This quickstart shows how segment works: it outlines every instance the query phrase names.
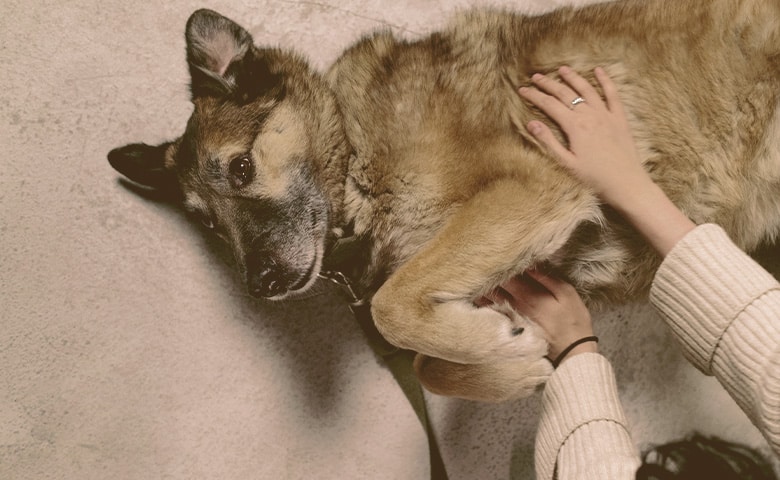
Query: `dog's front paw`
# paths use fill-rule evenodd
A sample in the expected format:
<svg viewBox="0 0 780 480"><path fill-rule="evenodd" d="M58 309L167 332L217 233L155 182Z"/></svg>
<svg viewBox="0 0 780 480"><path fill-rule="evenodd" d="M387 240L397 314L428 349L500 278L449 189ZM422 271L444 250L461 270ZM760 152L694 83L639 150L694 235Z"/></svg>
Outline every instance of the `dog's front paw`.
<svg viewBox="0 0 780 480"><path fill-rule="evenodd" d="M442 312L448 315L449 330L441 330L428 338L435 340L428 349L416 349L416 351L435 357L465 364L481 364L520 359L527 360L541 358L546 354L548 345L541 328L506 305L494 305L490 307L476 308L454 303L442 308Z"/></svg>
<svg viewBox="0 0 780 480"><path fill-rule="evenodd" d="M428 334L418 330L415 338L418 342L411 349L430 356L464 364L483 364L510 360L542 358L547 352L547 344L542 329L537 325L513 310L507 304L488 307L476 308L463 302L453 302L439 306L438 313L443 320L434 324L437 328Z"/></svg>
<svg viewBox="0 0 780 480"><path fill-rule="evenodd" d="M414 315L414 310L406 312L402 309L403 303L391 303L385 297L373 303L372 313L379 332L391 343L401 348L415 351L430 356L464 364L480 364L515 359L543 358L547 351L547 344L541 328L506 305L490 307L478 307L463 301L451 301L438 304L424 315Z"/></svg>
<svg viewBox="0 0 780 480"><path fill-rule="evenodd" d="M488 360L534 359L543 357L547 353L548 345L542 330L538 325L516 312L507 303L495 304L490 307L500 317L494 326L496 338L496 342L491 353L494 358Z"/></svg>
<svg viewBox="0 0 780 480"><path fill-rule="evenodd" d="M502 362L472 365L455 363L440 359L417 355L414 364L415 371L422 384L431 392L440 395L456 397L470 400L494 403L528 397L541 385L546 382L553 370L550 362L543 358L511 360Z"/></svg>

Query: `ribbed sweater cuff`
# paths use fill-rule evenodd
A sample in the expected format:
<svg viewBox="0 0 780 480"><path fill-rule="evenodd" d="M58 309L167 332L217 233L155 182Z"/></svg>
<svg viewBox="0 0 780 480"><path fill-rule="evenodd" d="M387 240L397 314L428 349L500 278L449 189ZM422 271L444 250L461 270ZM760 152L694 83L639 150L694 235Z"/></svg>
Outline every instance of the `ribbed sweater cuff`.
<svg viewBox="0 0 780 480"><path fill-rule="evenodd" d="M713 373L753 422L763 433L774 450L780 454L780 291L774 290L760 297L749 305L724 335L713 357L712 366Z"/></svg>
<svg viewBox="0 0 780 480"><path fill-rule="evenodd" d="M597 422L609 422L618 425L625 431L626 420L619 399L613 371L607 359L599 354L591 353L583 353L568 359L552 374L545 388L542 398L542 412L539 429L536 436L535 465L538 479L552 479L559 451L568 438L580 427Z"/></svg>
<svg viewBox="0 0 780 480"><path fill-rule="evenodd" d="M712 374L712 360L718 344L734 318L751 302L777 285L776 280L730 241L726 233L718 225L706 224L694 229L677 244L667 256L656 274L650 296L651 302L673 330L682 343L684 354L697 368L707 374ZM740 282L729 282L722 279L734 278L736 271Z"/></svg>

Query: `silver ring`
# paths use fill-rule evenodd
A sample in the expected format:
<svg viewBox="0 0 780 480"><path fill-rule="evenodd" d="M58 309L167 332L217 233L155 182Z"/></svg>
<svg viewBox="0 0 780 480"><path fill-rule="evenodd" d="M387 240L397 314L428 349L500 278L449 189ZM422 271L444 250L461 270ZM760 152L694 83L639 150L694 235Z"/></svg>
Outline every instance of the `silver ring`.
<svg viewBox="0 0 780 480"><path fill-rule="evenodd" d="M571 105L570 109L572 109L579 104L585 102L585 99L581 97L578 97L571 101Z"/></svg>

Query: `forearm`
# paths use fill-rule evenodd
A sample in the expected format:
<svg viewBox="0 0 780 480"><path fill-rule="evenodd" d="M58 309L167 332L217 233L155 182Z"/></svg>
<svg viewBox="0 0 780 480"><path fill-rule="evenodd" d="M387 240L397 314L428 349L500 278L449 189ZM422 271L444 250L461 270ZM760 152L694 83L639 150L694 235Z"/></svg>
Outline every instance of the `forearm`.
<svg viewBox="0 0 780 480"><path fill-rule="evenodd" d="M609 421L595 421L578 428L564 443L558 455L557 480L587 480L591 479L634 480L640 461L638 454L629 434L624 425Z"/></svg>
<svg viewBox="0 0 780 480"><path fill-rule="evenodd" d="M648 242L664 258L672 248L686 235L697 226L678 209L658 186L648 178L642 184L618 193L615 198L606 199Z"/></svg>
<svg viewBox="0 0 780 480"><path fill-rule="evenodd" d="M780 454L780 286L775 279L733 244L722 229L714 225L702 225L680 241L667 257L656 275L651 292L651 301L681 343L685 355L697 368L709 375L714 375L765 436L776 453Z"/></svg>
<svg viewBox="0 0 780 480"><path fill-rule="evenodd" d="M574 478L579 480L593 478L632 479L640 461L627 429L625 417L619 400L613 371L609 363L603 356L593 353L584 353L570 358L555 371L546 385L542 398L542 413L536 441L535 461L538 480L552 479L557 466L559 480Z"/></svg>

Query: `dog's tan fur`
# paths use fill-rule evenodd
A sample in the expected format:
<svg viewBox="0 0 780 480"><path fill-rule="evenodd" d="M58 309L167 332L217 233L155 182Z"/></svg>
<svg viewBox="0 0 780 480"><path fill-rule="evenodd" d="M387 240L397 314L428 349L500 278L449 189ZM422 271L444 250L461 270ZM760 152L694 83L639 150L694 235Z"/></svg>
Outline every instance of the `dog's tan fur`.
<svg viewBox="0 0 780 480"><path fill-rule="evenodd" d="M385 31L368 36L346 51L322 79L292 53L254 47L283 85L285 95L264 94L236 107L241 80L225 70L224 60L242 57L240 41L219 59L204 61L190 53L191 66L221 79L233 96L198 94L194 72L193 94L196 111L184 137L167 148L168 162L193 210L209 209L225 227L223 233L234 246L240 266L246 218L236 204L222 198L236 194L197 173L205 157L220 158L225 165L236 151L252 150L259 174L241 196L264 199L285 197L296 182L313 181L327 202L327 234L320 249L330 248L349 224L368 245L359 284L373 295L372 310L378 329L394 344L420 352L416 365L419 377L432 391L467 398L495 401L527 395L550 373L544 338L538 326L505 309L477 308L471 303L482 294L533 265L545 263L573 283L592 307L644 297L660 260L641 239L555 163L524 130L531 118L550 121L519 98L515 90L537 72L552 73L564 63L587 75L601 65L618 84L645 167L676 204L696 222L720 223L739 246L748 250L776 237L780 228L780 121L777 108L780 89L780 0L629 0L529 17L491 10L461 13L446 30L415 42L402 42ZM288 252L321 259L318 234L310 232ZM261 114L271 119L258 128L246 120ZM185 163L179 150L187 143L190 157ZM312 179L299 164L305 156ZM221 33L213 36L223 48L226 41ZM205 33L196 40L211 46Z"/></svg>

